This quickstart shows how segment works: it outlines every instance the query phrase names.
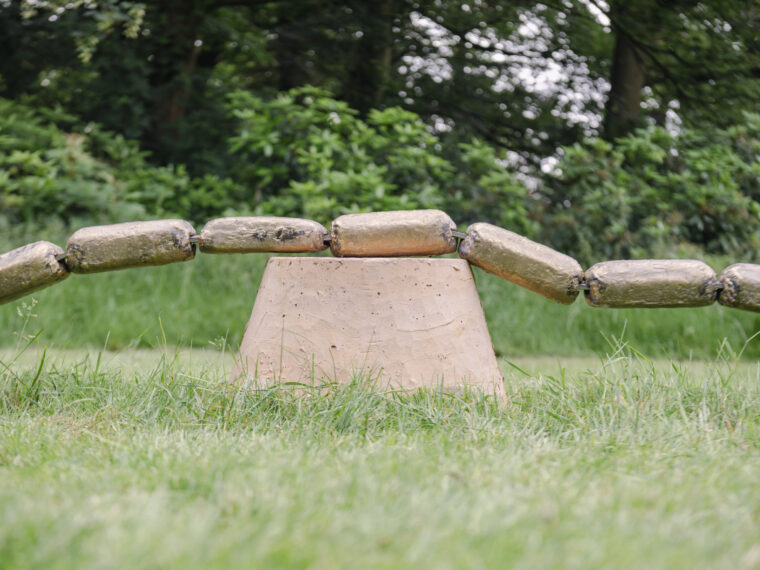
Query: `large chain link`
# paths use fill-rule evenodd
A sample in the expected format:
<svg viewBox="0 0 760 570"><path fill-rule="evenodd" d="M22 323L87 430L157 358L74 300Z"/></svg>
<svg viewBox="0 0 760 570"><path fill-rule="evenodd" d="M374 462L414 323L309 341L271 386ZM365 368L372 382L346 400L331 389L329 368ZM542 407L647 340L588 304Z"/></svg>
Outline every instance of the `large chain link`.
<svg viewBox="0 0 760 570"><path fill-rule="evenodd" d="M621 260L598 263L585 271L575 259L505 229L485 223L473 224L462 234L447 214L436 209L344 215L333 221L331 231L311 220L276 217L231 217L211 220L198 235L188 222L181 220L162 220L95 226L80 229L69 238L65 251L53 243L39 241L0 255L0 304L9 302L65 279L71 273L90 273L135 267L161 265L193 259L197 248L204 253L310 253L330 249L336 257L432 256L455 252L474 265L560 303L571 304L582 291L589 305L596 307L693 307L710 305L716 301L726 306L760 312L760 265L743 263L731 265L718 276L707 264L696 260Z"/></svg>

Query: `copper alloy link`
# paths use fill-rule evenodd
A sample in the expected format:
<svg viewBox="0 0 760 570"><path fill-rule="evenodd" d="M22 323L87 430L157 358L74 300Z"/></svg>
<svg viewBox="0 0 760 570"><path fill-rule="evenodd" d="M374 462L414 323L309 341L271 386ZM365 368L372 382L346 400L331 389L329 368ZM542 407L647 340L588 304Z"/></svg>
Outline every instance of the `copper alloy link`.
<svg viewBox="0 0 760 570"><path fill-rule="evenodd" d="M585 293L586 302L593 307L634 308L696 307L713 304L717 296L717 281L715 273L707 264L697 260L617 260L598 263L587 270L584 275L588 288Z"/></svg>
<svg viewBox="0 0 760 570"><path fill-rule="evenodd" d="M581 266L575 259L505 229L486 223L477 223L469 226L465 238L459 246L459 256L487 271L562 304L571 304L579 294L578 286L582 279L583 273Z"/></svg>
<svg viewBox="0 0 760 570"><path fill-rule="evenodd" d="M331 224L331 251L335 257L389 257L441 255L456 252L457 243L453 233L456 229L454 222L447 214L439 210L409 210L409 211L350 214L338 217Z"/></svg>
<svg viewBox="0 0 760 570"><path fill-rule="evenodd" d="M208 222L199 234L184 220L160 220L89 227L78 230L68 240L66 251L48 242L36 242L0 255L0 304L9 302L66 279L70 272L87 273L185 261L194 258L196 246L204 253L269 252L311 253L330 248L335 256L383 257L439 255L456 251L470 263L558 302L569 305L582 290L588 304L597 307L692 307L710 305L716 300L722 305L760 313L760 265L745 263L732 264L717 277L709 266L697 260L621 260L598 263L584 272L576 260L548 247L497 226L481 223L471 225L466 233L459 232L450 217L438 209L345 215L334 220L330 232L317 222L303 219L254 216L215 219Z"/></svg>
<svg viewBox="0 0 760 570"><path fill-rule="evenodd" d="M289 253L313 253L326 249L324 236L328 233L326 228L315 221L295 218L258 216L260 217L231 217L214 219L205 224L199 236L199 247L202 253L247 253L266 252Z"/></svg>
<svg viewBox="0 0 760 570"><path fill-rule="evenodd" d="M718 302L722 305L755 312L760 312L760 265L744 263L738 263L730 266L723 270L720 276L722 288L718 296Z"/></svg>
<svg viewBox="0 0 760 570"><path fill-rule="evenodd" d="M59 246L45 241L39 241L15 249L0 256L0 305L12 301L66 279L69 275L69 270L60 258L66 255Z"/></svg>

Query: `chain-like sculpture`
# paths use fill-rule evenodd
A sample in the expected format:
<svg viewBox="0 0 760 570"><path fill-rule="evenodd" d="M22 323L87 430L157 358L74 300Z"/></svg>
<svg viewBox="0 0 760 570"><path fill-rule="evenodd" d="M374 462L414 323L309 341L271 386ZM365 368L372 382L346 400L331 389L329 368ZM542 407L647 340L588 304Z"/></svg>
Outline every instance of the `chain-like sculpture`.
<svg viewBox="0 0 760 570"><path fill-rule="evenodd" d="M0 255L0 304L12 301L65 279L72 273L92 273L136 267L161 265L194 259L196 246L204 253L313 253L330 248L335 257L384 257L441 255L455 252L474 265L562 304L571 304L582 290L592 307L694 307L710 305L716 301L726 306L760 312L760 265L743 263L731 265L718 276L709 266L699 260L621 260L598 263L584 272L575 259L505 229L486 223L472 224L463 235L447 214L436 209L343 215L333 221L330 233L320 224L310 220L276 217L231 217L211 220L197 236L190 223L182 220L160 220L87 227L77 231L69 238L65 251L51 242L39 241Z"/></svg>

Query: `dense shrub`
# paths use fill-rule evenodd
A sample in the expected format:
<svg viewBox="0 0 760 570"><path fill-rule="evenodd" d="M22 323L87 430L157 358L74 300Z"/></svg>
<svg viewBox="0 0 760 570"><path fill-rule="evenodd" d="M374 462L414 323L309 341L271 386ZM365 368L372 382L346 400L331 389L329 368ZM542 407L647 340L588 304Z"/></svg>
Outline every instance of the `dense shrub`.
<svg viewBox="0 0 760 570"><path fill-rule="evenodd" d="M760 115L748 115L744 124L721 130L669 132L661 128L643 129L612 143L596 138L563 149L555 172L535 178L530 192L506 165L503 152L477 139L462 144L434 135L415 114L396 108L371 111L365 118L324 91L309 87L292 90L268 102L244 92L234 93L228 106L239 127L228 137L233 167L229 177L191 177L185 165L151 166L136 144L93 125L81 126L16 102L0 99L0 223L59 221L70 225L175 216L200 224L219 215L251 213L310 217L325 223L345 212L436 207L446 210L460 224L486 220L542 241L587 263L600 259L646 256L680 244L691 244L708 252L753 258L760 245Z"/></svg>
<svg viewBox="0 0 760 570"><path fill-rule="evenodd" d="M142 214L141 208L122 200L120 185L114 167L94 158L86 147L86 137L80 134L66 134L51 124L45 122L30 108L0 98L0 213L14 222L28 222L50 217L69 219L113 219L119 217L131 218Z"/></svg>
<svg viewBox="0 0 760 570"><path fill-rule="evenodd" d="M684 242L697 245L709 252L754 257L760 243L760 132L760 116L749 115L744 125L724 130L700 131L685 131L676 135L657 127L639 131L612 144L598 138L566 148L558 167L559 174L548 178L544 186L549 207L545 214L542 235L543 239L585 260L642 256L664 245Z"/></svg>
<svg viewBox="0 0 760 570"><path fill-rule="evenodd" d="M268 102L245 92L238 92L231 98L231 109L240 122L239 132L231 139L231 150L241 158L235 177L251 190L257 212L281 215L301 214L325 222L343 213L376 210L427 208L444 208L460 223L482 219L509 226L516 231L531 233L531 223L528 213L535 201L509 171L499 165L496 150L479 141L458 145L453 160L444 158L443 144L415 114L398 108L372 110L364 121L345 103L334 99L325 91L309 87L289 91Z"/></svg>
<svg viewBox="0 0 760 570"><path fill-rule="evenodd" d="M231 181L208 175L197 178L190 177L184 166L153 167L146 162L145 155L135 143L93 125L88 125L77 132L65 132L52 121L67 122L65 117L49 117L20 103L0 99L0 214L10 223L39 223L52 219L72 225L141 219L155 217L179 216L200 222L238 206L242 193L239 186Z"/></svg>

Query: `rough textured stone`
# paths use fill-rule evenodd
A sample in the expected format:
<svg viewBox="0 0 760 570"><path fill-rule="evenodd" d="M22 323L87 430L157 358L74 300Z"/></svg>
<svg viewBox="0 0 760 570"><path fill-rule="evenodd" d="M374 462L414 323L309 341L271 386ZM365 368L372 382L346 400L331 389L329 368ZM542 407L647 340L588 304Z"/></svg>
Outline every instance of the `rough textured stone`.
<svg viewBox="0 0 760 570"><path fill-rule="evenodd" d="M68 277L69 273L66 267L55 258L65 253L59 246L45 241L39 241L13 250L0 256L0 304L9 302L51 285Z"/></svg>
<svg viewBox="0 0 760 570"><path fill-rule="evenodd" d="M468 227L467 236L460 245L459 252L461 257L489 272L562 304L571 304L579 294L578 286L583 273L580 264L573 258L505 229L486 223L477 223Z"/></svg>
<svg viewBox="0 0 760 570"><path fill-rule="evenodd" d="M333 221L331 231L331 251L335 257L391 257L440 255L456 251L456 239L452 233L457 227L447 214L438 210L413 210L411 211L394 211L343 215Z"/></svg>
<svg viewBox="0 0 760 570"><path fill-rule="evenodd" d="M205 253L244 253L267 252L302 253L316 252L328 249L325 240L329 234L321 224L311 220L282 217L227 217L213 220L207 223L202 230L199 239L199 249Z"/></svg>
<svg viewBox="0 0 760 570"><path fill-rule="evenodd" d="M719 279L723 286L723 290L718 294L718 302L723 305L750 311L760 312L760 264L738 263L730 266L723 270Z"/></svg>
<svg viewBox="0 0 760 570"><path fill-rule="evenodd" d="M598 307L627 308L692 307L711 305L716 299L718 282L714 271L703 262L695 260L619 260L599 263L593 266L584 273L589 289L586 293L586 300L591 306Z"/></svg>
<svg viewBox="0 0 760 570"><path fill-rule="evenodd" d="M195 233L193 228L188 222L181 220L156 220L154 221L132 222L82 228L74 233L67 242L67 254L66 263L71 271L77 273L92 273L144 266L154 266L189 260L195 256L195 246L190 241L190 237Z"/></svg>
<svg viewBox="0 0 760 570"><path fill-rule="evenodd" d="M503 383L471 271L466 262L456 259L373 259L293 258L282 257L269 259L243 340L232 380L255 379L263 385L278 381L317 382L324 380L346 382L357 373L379 375L379 382L400 388L436 387L442 385L449 389L469 385L503 397Z"/></svg>

